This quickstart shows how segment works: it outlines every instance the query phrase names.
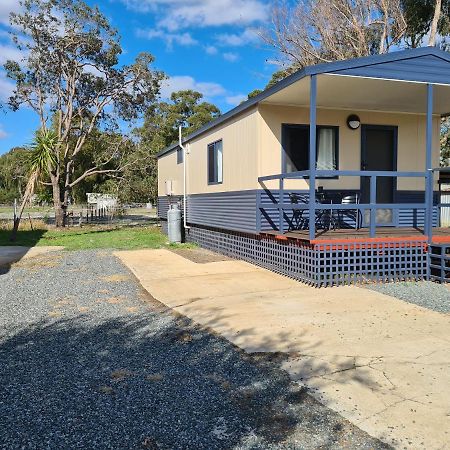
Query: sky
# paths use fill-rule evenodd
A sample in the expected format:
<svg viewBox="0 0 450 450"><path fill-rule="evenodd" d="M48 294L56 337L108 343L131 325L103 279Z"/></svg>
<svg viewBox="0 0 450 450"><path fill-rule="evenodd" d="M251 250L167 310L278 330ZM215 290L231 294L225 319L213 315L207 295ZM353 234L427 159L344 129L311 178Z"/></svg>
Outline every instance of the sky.
<svg viewBox="0 0 450 450"><path fill-rule="evenodd" d="M121 58L121 64L131 63L142 50L155 55L155 68L163 71L170 77L162 88L161 94L163 98L169 97L171 92L183 89L194 89L204 94L206 100L216 104L224 113L246 99L248 93L257 88L263 88L276 68L270 62L274 54L262 44L256 31L267 23L269 11L268 0L86 0L91 6L97 5L119 32L124 53ZM9 151L12 147L29 144L38 125L37 116L27 107L16 112L0 110L0 154ZM20 12L19 0L0 0L0 66L8 59L18 59L20 55L11 42L7 32L10 11ZM0 69L0 102L5 103L13 88L13 84L5 76L4 70Z"/></svg>

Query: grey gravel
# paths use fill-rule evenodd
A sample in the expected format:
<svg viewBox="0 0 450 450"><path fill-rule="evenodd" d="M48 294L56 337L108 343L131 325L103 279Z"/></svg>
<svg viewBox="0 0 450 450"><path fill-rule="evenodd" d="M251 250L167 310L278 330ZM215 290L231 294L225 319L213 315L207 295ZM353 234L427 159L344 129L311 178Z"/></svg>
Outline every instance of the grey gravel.
<svg viewBox="0 0 450 450"><path fill-rule="evenodd" d="M450 313L450 291L447 285L441 284L434 282L393 282L395 283L377 284L370 284L363 286L369 289L377 291L420 306L442 313Z"/></svg>
<svg viewBox="0 0 450 450"><path fill-rule="evenodd" d="M245 354L225 340L199 327L187 319L168 310L145 293L127 269L108 251L80 251L59 253L23 261L0 273L0 448L8 449L281 449L388 448L312 398L305 389L291 382L276 358Z"/></svg>

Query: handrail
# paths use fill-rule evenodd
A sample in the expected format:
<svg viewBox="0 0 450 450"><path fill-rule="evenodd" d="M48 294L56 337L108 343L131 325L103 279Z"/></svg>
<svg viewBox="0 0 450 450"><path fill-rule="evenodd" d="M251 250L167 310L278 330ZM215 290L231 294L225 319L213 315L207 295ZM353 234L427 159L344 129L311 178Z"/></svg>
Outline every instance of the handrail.
<svg viewBox="0 0 450 450"><path fill-rule="evenodd" d="M356 171L330 170L316 170L316 176L319 177L352 176L369 177L373 176L382 177L418 177L416 178L426 177L426 172L412 172L390 171L362 171L364 170ZM307 171L298 171L294 172L277 174L259 177L257 181L261 182L270 180L291 179L299 179L309 177L310 171L306 170Z"/></svg>
<svg viewBox="0 0 450 450"><path fill-rule="evenodd" d="M334 203L315 203L315 210L364 210L372 208L370 203L347 204ZM384 203L382 204L377 204L375 209L397 209L395 210L412 208L413 209L426 209L426 203ZM308 210L309 206L308 207L309 203L293 204L292 203L288 204L284 203L280 204L276 203L281 209L288 210ZM278 207L274 207L274 209L278 209ZM446 206L445 204L440 206Z"/></svg>
<svg viewBox="0 0 450 450"><path fill-rule="evenodd" d="M361 177L370 178L370 198L369 203L361 204L322 204L308 201L303 204L284 204L284 181L287 179L295 179L308 178L310 175L310 170L283 173L259 177L258 182L262 185L264 181L275 180L279 180L279 192L278 201L273 201L273 208L279 210L279 229L280 233L284 233L284 211L298 209L307 210L314 215L316 210L370 210L370 237L375 237L376 231L376 212L380 209L389 209L396 210L409 208L418 209L423 209L426 211L425 228L427 235L431 233L432 221L431 213L432 209L432 199L426 198L424 203L413 203L405 204L401 203L385 204L377 204L376 200L377 186L377 178L381 177L400 178L424 178L426 183L430 183L434 169L422 172L396 171L371 171L359 170L355 171L347 170L315 170L315 177L331 177L340 176ZM257 203L257 209L259 215L265 208L269 208L272 206L262 205L261 196L258 196ZM259 231L261 231L261 221L259 217L258 223ZM310 236L315 236L315 230L310 230Z"/></svg>

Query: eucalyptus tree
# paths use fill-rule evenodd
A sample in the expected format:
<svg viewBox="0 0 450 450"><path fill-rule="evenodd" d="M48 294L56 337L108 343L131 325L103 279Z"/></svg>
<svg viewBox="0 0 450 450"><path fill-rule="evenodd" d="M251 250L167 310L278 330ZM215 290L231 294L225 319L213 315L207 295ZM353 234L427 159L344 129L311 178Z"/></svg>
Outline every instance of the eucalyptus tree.
<svg viewBox="0 0 450 450"><path fill-rule="evenodd" d="M270 24L260 33L263 40L278 51L278 61L288 68L285 75L297 69L310 65L388 52L401 44L406 31L407 26L400 0L298 0L294 2L286 0L275 0L272 7Z"/></svg>
<svg viewBox="0 0 450 450"><path fill-rule="evenodd" d="M57 226L63 226L72 188L87 178L100 174L113 176L121 173L129 166L137 163L142 156L130 152L131 145L125 145L127 138L119 139L120 122L136 120L157 101L161 81L165 76L153 68L154 57L147 53L140 53L130 65L120 65L119 60L122 50L118 34L98 8L89 6L81 0L21 0L22 12L11 14L10 19L13 40L23 55L22 61L8 61L5 65L7 76L15 82L15 89L8 104L14 111L23 106L31 108L39 117L41 130L45 131L51 129L55 131L58 143L54 149L55 165L49 173ZM110 145L103 145L96 151L84 152L89 138L96 130L104 131L112 137ZM87 165L81 174L79 168L80 160Z"/></svg>
<svg viewBox="0 0 450 450"><path fill-rule="evenodd" d="M446 39L450 33L450 0L401 0L402 7L407 23L407 29L405 38L406 44L410 47L419 47L423 45L428 45L432 46L439 45L446 49L448 46Z"/></svg>
<svg viewBox="0 0 450 450"><path fill-rule="evenodd" d="M138 170L126 177L126 183L122 183L121 194L129 201L140 201L144 198L154 200L157 196L156 153L178 140L178 132L180 125L183 129L183 134L187 135L197 130L220 115L220 111L217 106L204 100L202 94L193 90L181 90L171 94L170 99L156 103L146 111L143 125L136 130L141 149L152 156L147 165L142 165Z"/></svg>

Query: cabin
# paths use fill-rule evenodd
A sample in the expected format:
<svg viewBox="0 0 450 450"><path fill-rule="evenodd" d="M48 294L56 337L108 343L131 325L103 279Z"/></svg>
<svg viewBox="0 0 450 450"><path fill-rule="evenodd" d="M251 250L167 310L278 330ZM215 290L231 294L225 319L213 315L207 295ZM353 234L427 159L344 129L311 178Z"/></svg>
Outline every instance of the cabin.
<svg viewBox="0 0 450 450"><path fill-rule="evenodd" d="M447 279L449 272L450 230L440 225L441 209L450 206L440 201L438 180L445 170L439 168L441 118L450 113L450 53L428 47L323 64L304 68L165 149L158 154L158 214L165 229L168 209L174 204L181 205L184 213L185 239L215 251L251 262L315 286L337 285L373 281Z"/></svg>

